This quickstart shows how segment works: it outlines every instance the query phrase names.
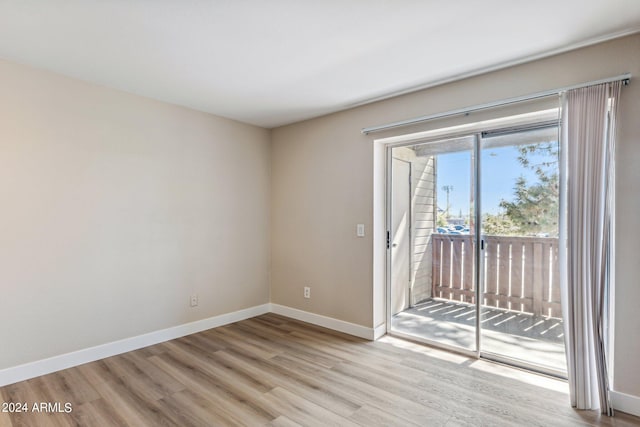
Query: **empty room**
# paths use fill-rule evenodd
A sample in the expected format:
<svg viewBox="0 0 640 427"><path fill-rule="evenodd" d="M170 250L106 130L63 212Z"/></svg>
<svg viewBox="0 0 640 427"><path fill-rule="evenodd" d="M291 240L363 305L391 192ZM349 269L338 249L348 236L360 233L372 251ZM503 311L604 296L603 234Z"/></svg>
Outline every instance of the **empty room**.
<svg viewBox="0 0 640 427"><path fill-rule="evenodd" d="M637 0L475 1L189 1L6 0L0 6L0 426L640 426L640 82L640 4Z"/></svg>

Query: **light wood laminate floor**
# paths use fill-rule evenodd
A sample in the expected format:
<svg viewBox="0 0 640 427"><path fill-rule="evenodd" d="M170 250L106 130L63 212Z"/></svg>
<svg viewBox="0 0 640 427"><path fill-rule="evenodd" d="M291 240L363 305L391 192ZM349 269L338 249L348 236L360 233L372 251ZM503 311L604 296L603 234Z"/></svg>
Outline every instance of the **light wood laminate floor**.
<svg viewBox="0 0 640 427"><path fill-rule="evenodd" d="M47 402L72 405L71 413L33 413L0 413L0 426L109 426L113 425L150 426L213 426L217 425L324 426L571 426L590 425L623 426L640 425L640 419L619 412L615 418L600 417L597 413L570 409L563 382L387 337L373 343L272 314L269 314L1 388L0 402Z"/></svg>

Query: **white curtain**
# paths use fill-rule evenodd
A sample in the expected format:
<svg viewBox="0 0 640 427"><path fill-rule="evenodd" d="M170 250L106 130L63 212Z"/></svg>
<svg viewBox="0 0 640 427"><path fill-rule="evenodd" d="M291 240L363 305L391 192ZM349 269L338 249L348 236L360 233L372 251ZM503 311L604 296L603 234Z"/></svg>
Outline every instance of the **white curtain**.
<svg viewBox="0 0 640 427"><path fill-rule="evenodd" d="M562 140L563 160L566 172L563 181L566 193L564 200L565 213L564 226L566 252L562 253L565 269L562 273L564 281L562 300L571 404L578 409L600 409L602 413L612 415L609 393L608 363L607 359L608 297L613 273L612 257L613 253L614 187L615 116L622 82L615 82L568 91L564 96L562 128Z"/></svg>

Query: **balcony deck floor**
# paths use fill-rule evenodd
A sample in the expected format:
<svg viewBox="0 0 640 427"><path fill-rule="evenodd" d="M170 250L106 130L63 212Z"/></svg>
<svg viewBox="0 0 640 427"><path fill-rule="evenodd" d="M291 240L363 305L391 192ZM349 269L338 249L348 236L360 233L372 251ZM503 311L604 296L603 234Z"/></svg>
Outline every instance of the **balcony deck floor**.
<svg viewBox="0 0 640 427"><path fill-rule="evenodd" d="M566 362L564 350L563 325L561 319L539 316L496 308L483 306L481 310L482 332L482 347L484 352L492 353L560 371L566 371ZM475 346L475 306L470 304L440 299L429 299L393 316L392 321L392 330L406 334L449 345L469 349Z"/></svg>

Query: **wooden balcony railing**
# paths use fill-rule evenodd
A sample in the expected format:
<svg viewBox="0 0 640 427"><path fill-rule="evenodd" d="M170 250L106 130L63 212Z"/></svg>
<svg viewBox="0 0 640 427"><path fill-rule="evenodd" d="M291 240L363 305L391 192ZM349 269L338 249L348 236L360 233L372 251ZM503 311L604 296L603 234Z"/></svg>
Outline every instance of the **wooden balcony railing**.
<svg viewBox="0 0 640 427"><path fill-rule="evenodd" d="M484 236L485 247L484 256L484 282L483 305L538 315L561 318L558 255L558 238L494 236ZM471 303L475 303L473 248L473 237L466 235L432 234L432 297Z"/></svg>

